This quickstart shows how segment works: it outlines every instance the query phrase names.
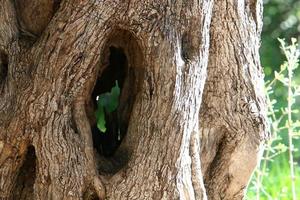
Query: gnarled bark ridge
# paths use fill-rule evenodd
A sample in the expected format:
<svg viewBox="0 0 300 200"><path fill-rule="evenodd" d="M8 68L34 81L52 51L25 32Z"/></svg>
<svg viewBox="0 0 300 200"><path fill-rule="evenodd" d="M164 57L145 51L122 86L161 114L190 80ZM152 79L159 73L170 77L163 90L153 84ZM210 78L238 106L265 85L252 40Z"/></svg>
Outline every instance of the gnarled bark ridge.
<svg viewBox="0 0 300 200"><path fill-rule="evenodd" d="M38 1L16 0L2 0L0 10L0 199L7 199L200 199L242 199L252 172L259 159L260 146L266 137L265 101L262 90L263 78L258 52L262 18L262 2L253 0L227 1L200 0L151 1L94 1L82 0L68 1L46 0ZM107 158L93 148L94 108L93 104L95 91L115 82L115 77L122 77L121 94L116 123L122 127L122 143L111 158ZM123 57L122 63L115 60L120 53ZM112 48L118 52L113 57ZM114 70L104 71L113 66Z"/></svg>

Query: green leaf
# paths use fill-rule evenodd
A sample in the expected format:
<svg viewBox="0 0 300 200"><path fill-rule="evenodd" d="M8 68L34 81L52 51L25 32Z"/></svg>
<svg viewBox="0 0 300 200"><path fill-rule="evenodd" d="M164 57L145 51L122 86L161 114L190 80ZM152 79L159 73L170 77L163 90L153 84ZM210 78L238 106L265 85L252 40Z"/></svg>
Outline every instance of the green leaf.
<svg viewBox="0 0 300 200"><path fill-rule="evenodd" d="M118 106L119 102L120 89L118 85L118 81L116 81L116 85L112 88L110 93L108 92L101 94L98 97L97 103L96 118L97 122L97 126L100 131L104 133L106 132L106 130L105 123L106 125L105 117L105 113L110 113L116 110Z"/></svg>
<svg viewBox="0 0 300 200"><path fill-rule="evenodd" d="M106 92L108 93L104 93L98 96L98 99L97 106L107 107L109 103L110 99L110 93Z"/></svg>
<svg viewBox="0 0 300 200"><path fill-rule="evenodd" d="M287 63L283 63L280 67L280 71L284 71L287 67Z"/></svg>
<svg viewBox="0 0 300 200"><path fill-rule="evenodd" d="M118 85L118 81L116 81L116 84L111 90L109 102L107 106L107 110L109 113L115 111L117 109L119 102L120 89Z"/></svg>
<svg viewBox="0 0 300 200"><path fill-rule="evenodd" d="M97 127L100 131L104 133L106 132L106 128L105 126L106 122L105 119L105 115L103 106L98 106L98 109L96 111Z"/></svg>

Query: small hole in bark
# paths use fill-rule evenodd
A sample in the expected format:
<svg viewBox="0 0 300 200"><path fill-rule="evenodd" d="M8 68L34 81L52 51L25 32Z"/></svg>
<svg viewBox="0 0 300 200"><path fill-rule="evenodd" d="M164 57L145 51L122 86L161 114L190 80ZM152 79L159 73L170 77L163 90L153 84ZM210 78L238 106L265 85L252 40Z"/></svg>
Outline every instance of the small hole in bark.
<svg viewBox="0 0 300 200"><path fill-rule="evenodd" d="M86 200L100 200L100 199L97 195L95 190L91 188L89 188L84 192L83 199Z"/></svg>
<svg viewBox="0 0 300 200"><path fill-rule="evenodd" d="M13 194L13 199L22 199L26 200L33 199L34 185L35 180L36 176L36 157L35 150L33 146L29 146L27 152L23 165L20 169L17 179Z"/></svg>
<svg viewBox="0 0 300 200"><path fill-rule="evenodd" d="M188 60L188 56L189 46L188 44L189 42L187 34L185 34L182 36L181 45L181 55L183 60L186 61Z"/></svg>
<svg viewBox="0 0 300 200"><path fill-rule="evenodd" d="M5 80L8 74L8 58L7 54L6 54L2 52L0 52L0 84Z"/></svg>
<svg viewBox="0 0 300 200"><path fill-rule="evenodd" d="M53 3L53 9L55 13L60 7L61 0L54 0Z"/></svg>
<svg viewBox="0 0 300 200"><path fill-rule="evenodd" d="M199 47L200 43L201 42L197 41L197 36L193 35L190 34L192 33L187 32L183 34L181 40L181 55L182 59L186 62L193 60L198 54Z"/></svg>

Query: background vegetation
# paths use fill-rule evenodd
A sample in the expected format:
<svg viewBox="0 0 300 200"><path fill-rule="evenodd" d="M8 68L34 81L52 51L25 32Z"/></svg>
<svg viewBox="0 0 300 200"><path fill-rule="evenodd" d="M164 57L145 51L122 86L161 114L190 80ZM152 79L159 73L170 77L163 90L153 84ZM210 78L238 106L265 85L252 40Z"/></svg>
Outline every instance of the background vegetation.
<svg viewBox="0 0 300 200"><path fill-rule="evenodd" d="M300 77L299 56L300 52L296 40L300 41L300 0L266 0L264 7L264 27L262 35L261 60L265 72L266 88L266 92L268 96L269 117L271 124L272 139L265 145L265 150L263 154L263 159L253 176L247 192L247 199L290 200L300 199L300 154L297 147L300 147L300 141L299 137L300 133ZM288 45L283 41L276 38L286 38ZM296 38L292 42L290 38Z"/></svg>

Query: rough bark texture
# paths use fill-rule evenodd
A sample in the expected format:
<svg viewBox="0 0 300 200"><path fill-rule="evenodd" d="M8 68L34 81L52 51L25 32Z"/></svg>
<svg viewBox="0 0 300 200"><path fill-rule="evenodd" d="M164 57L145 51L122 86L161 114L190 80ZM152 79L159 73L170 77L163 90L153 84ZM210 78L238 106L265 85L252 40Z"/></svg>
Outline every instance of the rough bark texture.
<svg viewBox="0 0 300 200"><path fill-rule="evenodd" d="M204 91L200 115L201 160L201 161L206 188L209 199L242 199L249 179L256 164L259 160L259 153L261 153L261 141L267 137L265 130L266 129L265 104L263 88L263 74L260 64L258 50L260 43L260 39L262 8L262 2L256 1L216 1L214 5L210 34L210 49L208 70L208 74Z"/></svg>
<svg viewBox="0 0 300 200"><path fill-rule="evenodd" d="M149 199L242 199L250 176L259 158L260 146L266 137L265 106L262 88L263 80L258 53L262 16L262 2L254 0L226 0L222 1L204 0L149 1L127 0L92 1L84 0L65 1L49 0L36 1L20 0L0 0L0 199L7 199ZM124 80L118 111L122 125L127 133L113 157L106 158L93 149L92 129L94 108L91 104L94 87L111 63L111 47L122 50L126 57ZM114 80L116 71L110 73L107 81ZM99 88L108 86L100 82Z"/></svg>

